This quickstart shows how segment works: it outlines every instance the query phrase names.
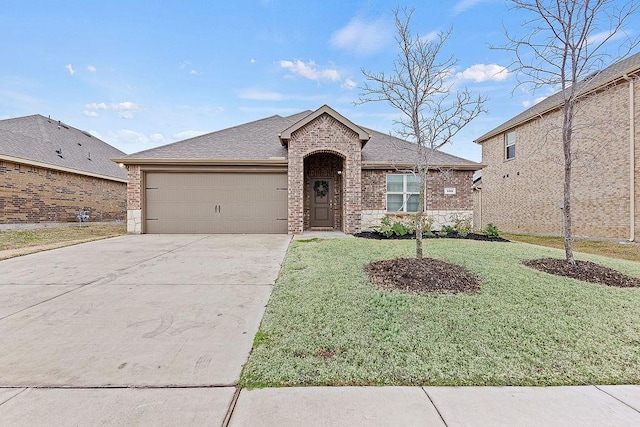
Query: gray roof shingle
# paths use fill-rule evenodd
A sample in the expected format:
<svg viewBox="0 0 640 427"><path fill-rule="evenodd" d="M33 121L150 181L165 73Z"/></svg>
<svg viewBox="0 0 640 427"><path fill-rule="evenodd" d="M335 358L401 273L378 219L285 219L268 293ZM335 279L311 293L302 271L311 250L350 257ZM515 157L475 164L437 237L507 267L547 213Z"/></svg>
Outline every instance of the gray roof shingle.
<svg viewBox="0 0 640 427"><path fill-rule="evenodd" d="M75 171L81 174L91 174L123 180L127 180L127 173L110 159L124 156L125 153L86 132L80 130L41 115L30 116L0 120L0 155L8 156L20 159L49 165L54 168L61 168Z"/></svg>
<svg viewBox="0 0 640 427"><path fill-rule="evenodd" d="M640 70L640 52L622 60L617 62L584 80L580 83L579 94L585 94L622 78L626 75L635 73ZM557 92L488 132L475 140L479 144L490 138L552 110L559 108L563 102L562 92Z"/></svg>
<svg viewBox="0 0 640 427"><path fill-rule="evenodd" d="M135 163L135 159L215 160L265 160L275 158L287 159L288 155L286 147L282 146L278 136L281 132L309 115L312 111L305 111L286 117L277 115L159 147L131 154L123 159L128 163ZM362 160L365 165L376 165L411 164L415 162L416 144L373 130L362 127L372 135L362 150ZM445 166L482 167L477 163L439 151L435 151L431 163L435 166Z"/></svg>

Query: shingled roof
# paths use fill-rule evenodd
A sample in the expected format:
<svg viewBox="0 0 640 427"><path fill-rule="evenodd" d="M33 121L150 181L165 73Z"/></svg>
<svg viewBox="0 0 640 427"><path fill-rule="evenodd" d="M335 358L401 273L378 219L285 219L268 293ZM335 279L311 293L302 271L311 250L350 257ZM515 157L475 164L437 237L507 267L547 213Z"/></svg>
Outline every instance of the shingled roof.
<svg viewBox="0 0 640 427"><path fill-rule="evenodd" d="M314 113L311 111L304 111L293 115L284 117L277 115L170 144L132 154L117 160L129 164L152 162L154 160L163 162L174 161L178 163L182 161L262 161L269 160L286 162L288 152L279 139L279 134L301 120ZM371 129L360 127L372 136L362 150L363 168L415 164L416 145L407 141ZM482 166L477 163L436 150L433 154L431 163L433 166L478 169Z"/></svg>
<svg viewBox="0 0 640 427"><path fill-rule="evenodd" d="M85 175L125 182L127 178L127 173L110 159L124 156L125 153L90 134L61 122L39 115L0 120L0 158Z"/></svg>
<svg viewBox="0 0 640 427"><path fill-rule="evenodd" d="M580 83L579 94L584 95L599 89L640 71L640 52L620 61L594 74L589 76ZM481 143L497 135L551 111L560 108L563 103L562 91L559 91L538 103L478 138L473 142Z"/></svg>

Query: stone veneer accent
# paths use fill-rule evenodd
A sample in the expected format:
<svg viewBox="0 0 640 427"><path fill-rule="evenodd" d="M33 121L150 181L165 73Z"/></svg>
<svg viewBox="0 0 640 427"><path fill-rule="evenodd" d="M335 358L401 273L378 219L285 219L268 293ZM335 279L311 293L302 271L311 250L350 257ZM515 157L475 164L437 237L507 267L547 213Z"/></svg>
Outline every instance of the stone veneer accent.
<svg viewBox="0 0 640 427"><path fill-rule="evenodd" d="M127 165L128 174L127 195L127 232L130 234L142 234L142 203L141 190L142 186L140 166L138 165Z"/></svg>
<svg viewBox="0 0 640 427"><path fill-rule="evenodd" d="M323 114L292 133L291 138L288 143L288 234L301 234L304 230L305 219L304 204L305 174L304 167L306 158L317 153L330 153L342 157L344 167L342 176L343 184L341 210L344 214L342 220L342 231L348 234L360 232L361 212L361 141L356 133L332 117L328 114Z"/></svg>
<svg viewBox="0 0 640 427"><path fill-rule="evenodd" d="M393 221L399 221L405 223L414 224L414 214L408 213L404 213L400 214L396 213L389 213L384 210L368 210L362 209L362 231L370 231L375 227L380 225L382 218L389 215ZM427 210L426 216L433 218L432 231L439 231L443 225L453 225L451 219L453 215L458 215L464 218L468 218L473 219L473 210L464 210Z"/></svg>
<svg viewBox="0 0 640 427"><path fill-rule="evenodd" d="M504 132L482 143L483 163L488 166L483 170L481 194L477 194L478 205L475 209L479 227L485 227L487 223L494 223L501 231L549 235L562 235L563 163L561 136L561 111L554 111L540 118L516 127L516 151L514 159L504 160ZM583 128L574 134L573 148L579 153L573 172L572 205L574 235L579 236L626 239L630 232L630 203L629 96L629 84L623 82L606 90L590 96L580 102L576 118ZM640 135L640 84L636 83L635 102L636 111L635 122L635 179L636 205L635 216L636 238L640 229L640 150L638 142Z"/></svg>
<svg viewBox="0 0 640 427"><path fill-rule="evenodd" d="M0 160L0 223L5 224L46 223L78 222L77 215L86 208L90 209L89 222L100 222L123 221L125 217L126 183L73 173Z"/></svg>

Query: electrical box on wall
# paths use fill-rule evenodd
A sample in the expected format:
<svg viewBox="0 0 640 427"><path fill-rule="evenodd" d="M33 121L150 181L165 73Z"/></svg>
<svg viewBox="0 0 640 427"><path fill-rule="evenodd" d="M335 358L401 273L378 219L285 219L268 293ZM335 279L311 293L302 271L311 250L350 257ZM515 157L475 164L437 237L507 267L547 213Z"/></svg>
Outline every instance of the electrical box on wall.
<svg viewBox="0 0 640 427"><path fill-rule="evenodd" d="M454 187L446 187L448 188L444 188L444 194L447 195L455 195L456 193L456 188Z"/></svg>

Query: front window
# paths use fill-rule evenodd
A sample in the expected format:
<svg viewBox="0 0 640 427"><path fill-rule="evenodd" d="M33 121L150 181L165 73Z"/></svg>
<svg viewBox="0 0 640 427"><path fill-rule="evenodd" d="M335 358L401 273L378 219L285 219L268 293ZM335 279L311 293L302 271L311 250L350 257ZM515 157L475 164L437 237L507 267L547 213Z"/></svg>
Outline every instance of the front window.
<svg viewBox="0 0 640 427"><path fill-rule="evenodd" d="M419 188L420 186L418 177L413 175L393 175L389 174L387 177L387 212L417 212L419 199Z"/></svg>
<svg viewBox="0 0 640 427"><path fill-rule="evenodd" d="M515 148L516 138L515 131L513 131L505 134L505 157L507 160L515 158Z"/></svg>

